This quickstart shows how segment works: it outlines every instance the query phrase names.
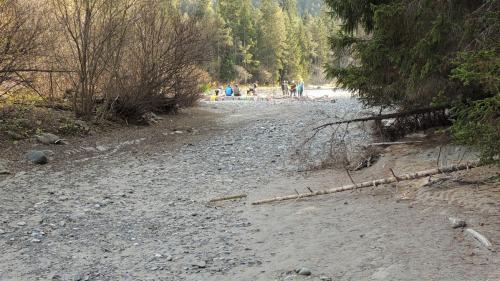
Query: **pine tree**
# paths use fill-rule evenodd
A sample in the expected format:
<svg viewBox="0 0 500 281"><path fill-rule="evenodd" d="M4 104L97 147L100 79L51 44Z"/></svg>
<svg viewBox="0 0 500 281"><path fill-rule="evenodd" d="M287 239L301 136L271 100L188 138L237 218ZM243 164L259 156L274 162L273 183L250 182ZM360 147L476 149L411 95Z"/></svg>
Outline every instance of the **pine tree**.
<svg viewBox="0 0 500 281"><path fill-rule="evenodd" d="M260 62L263 69L271 74L271 81L278 81L279 77L279 70L283 68L282 63L285 45L286 36L285 15L275 0L263 0L260 7L260 12L257 49L257 57Z"/></svg>

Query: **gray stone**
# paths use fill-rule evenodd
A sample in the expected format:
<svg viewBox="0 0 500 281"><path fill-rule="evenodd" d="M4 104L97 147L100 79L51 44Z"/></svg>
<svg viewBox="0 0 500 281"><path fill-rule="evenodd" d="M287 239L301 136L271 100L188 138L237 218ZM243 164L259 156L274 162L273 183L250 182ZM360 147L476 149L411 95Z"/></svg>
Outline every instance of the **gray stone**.
<svg viewBox="0 0 500 281"><path fill-rule="evenodd" d="M297 273L300 275L307 276L311 275L312 274L311 270L305 267L298 269Z"/></svg>
<svg viewBox="0 0 500 281"><path fill-rule="evenodd" d="M453 228L462 228L466 226L467 225L465 220L449 217L451 218L448 218L450 222L451 223Z"/></svg>
<svg viewBox="0 0 500 281"><path fill-rule="evenodd" d="M48 157L50 157L56 154L55 153L55 152L51 150L43 150L42 152Z"/></svg>
<svg viewBox="0 0 500 281"><path fill-rule="evenodd" d="M49 133L43 133L34 137L38 140L37 141L43 144L62 144L61 142L61 138L53 134Z"/></svg>
<svg viewBox="0 0 500 281"><path fill-rule="evenodd" d="M7 168L7 162L3 160L0 159L0 175L6 175L10 174L10 172Z"/></svg>
<svg viewBox="0 0 500 281"><path fill-rule="evenodd" d="M19 226L25 226L26 224L26 222L22 221L21 221L16 224Z"/></svg>
<svg viewBox="0 0 500 281"><path fill-rule="evenodd" d="M25 158L35 164L43 165L48 163L48 159L44 152L43 151L31 150L26 153Z"/></svg>
<svg viewBox="0 0 500 281"><path fill-rule="evenodd" d="M192 266L194 267L201 268L206 268L207 264L206 266L206 262L201 260L202 261L196 261L192 262Z"/></svg>
<svg viewBox="0 0 500 281"><path fill-rule="evenodd" d="M0 229L0 235L2 235L6 233L3 229Z"/></svg>

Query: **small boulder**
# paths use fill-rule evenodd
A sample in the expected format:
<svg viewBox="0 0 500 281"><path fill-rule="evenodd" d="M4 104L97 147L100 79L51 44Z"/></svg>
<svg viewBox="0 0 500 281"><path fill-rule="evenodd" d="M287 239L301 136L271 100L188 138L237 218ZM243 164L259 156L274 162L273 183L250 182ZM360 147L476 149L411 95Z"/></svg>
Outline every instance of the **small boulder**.
<svg viewBox="0 0 500 281"><path fill-rule="evenodd" d="M305 267L301 267L303 268L298 268L296 271L297 274L300 275L306 276L310 276L312 273L310 269Z"/></svg>
<svg viewBox="0 0 500 281"><path fill-rule="evenodd" d="M450 222L451 223L453 228L462 228L466 226L466 221L461 219L451 217L449 218L448 218Z"/></svg>
<svg viewBox="0 0 500 281"><path fill-rule="evenodd" d="M207 267L207 265L205 261L201 260L196 260L198 261L194 261L191 263L193 267L202 269Z"/></svg>
<svg viewBox="0 0 500 281"><path fill-rule="evenodd" d="M31 162L35 164L43 165L48 163L48 159L46 155L43 151L31 150L26 153L25 158Z"/></svg>
<svg viewBox="0 0 500 281"><path fill-rule="evenodd" d="M34 137L38 140L37 141L43 144L49 145L50 144L65 144L65 142L59 137L53 134L49 133L41 133L43 134L37 135Z"/></svg>

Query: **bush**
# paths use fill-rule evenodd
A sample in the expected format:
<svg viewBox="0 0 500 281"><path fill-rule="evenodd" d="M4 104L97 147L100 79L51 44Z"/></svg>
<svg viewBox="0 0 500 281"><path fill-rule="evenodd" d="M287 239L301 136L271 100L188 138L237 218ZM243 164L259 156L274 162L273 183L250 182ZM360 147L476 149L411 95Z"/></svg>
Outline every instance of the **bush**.
<svg viewBox="0 0 500 281"><path fill-rule="evenodd" d="M148 1L142 3L135 12L137 16L130 33L129 43L124 47L124 55L118 70L108 79L108 83L104 90L105 94L104 112L110 112L113 116L133 122L142 120L142 116L148 112L163 113L174 112L179 108L190 106L200 98L200 85L206 82L206 72L199 69L198 65L207 60L210 54L205 48L205 38L201 35L201 31L194 21L169 12L162 8L160 1Z"/></svg>
<svg viewBox="0 0 500 281"><path fill-rule="evenodd" d="M452 113L454 119L454 123L450 130L455 140L459 143L472 146L478 148L481 153L481 158L483 162L500 164L499 160L500 146L500 92L493 97L488 98L467 104L461 104L455 107Z"/></svg>

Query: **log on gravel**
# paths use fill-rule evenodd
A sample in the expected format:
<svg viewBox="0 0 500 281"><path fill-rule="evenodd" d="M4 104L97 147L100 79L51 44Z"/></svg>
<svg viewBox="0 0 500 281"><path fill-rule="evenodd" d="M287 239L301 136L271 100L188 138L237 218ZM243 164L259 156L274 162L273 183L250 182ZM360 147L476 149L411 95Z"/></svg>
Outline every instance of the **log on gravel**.
<svg viewBox="0 0 500 281"><path fill-rule="evenodd" d="M485 247L490 250L492 250L492 244L486 237L474 230L470 228L469 228L465 231L471 235L477 240Z"/></svg>
<svg viewBox="0 0 500 281"><path fill-rule="evenodd" d="M222 197L212 199L208 202L213 203L223 201L225 201L239 199L247 197L247 194L240 194L238 195L234 195Z"/></svg>
<svg viewBox="0 0 500 281"><path fill-rule="evenodd" d="M422 178L438 174L464 170L480 166L479 160L474 162L466 163L457 165L453 165L444 167L421 171L419 172L406 174L395 177L392 177L368 181L356 184L347 185L324 190L317 191L310 193L294 194L280 197L276 197L253 202L252 205L259 205L269 203L298 199L311 197L330 194L361 188L374 187L391 183L405 181Z"/></svg>

